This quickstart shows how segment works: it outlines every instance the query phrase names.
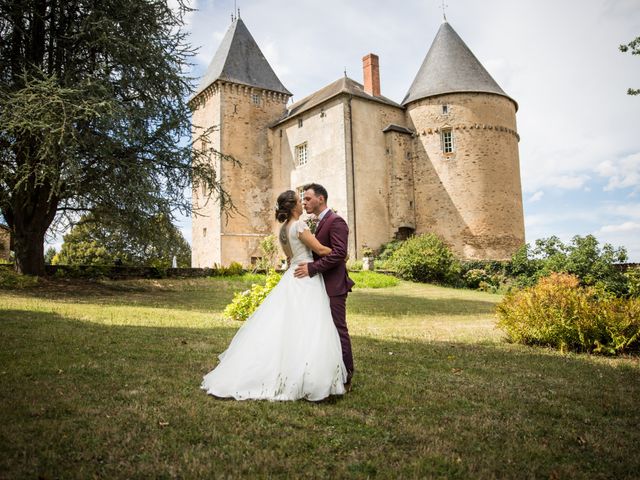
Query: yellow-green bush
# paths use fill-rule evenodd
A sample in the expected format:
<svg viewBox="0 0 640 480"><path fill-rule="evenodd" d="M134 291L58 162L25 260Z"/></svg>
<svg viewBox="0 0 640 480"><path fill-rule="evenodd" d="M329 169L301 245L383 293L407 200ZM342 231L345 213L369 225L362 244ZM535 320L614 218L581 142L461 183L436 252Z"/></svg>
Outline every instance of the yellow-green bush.
<svg viewBox="0 0 640 480"><path fill-rule="evenodd" d="M223 315L227 318L240 321L246 320L258 307L273 288L277 285L282 275L272 269L268 274L264 285L258 284L253 284L250 289L240 292L235 293L231 303L226 306Z"/></svg>
<svg viewBox="0 0 640 480"><path fill-rule="evenodd" d="M608 354L628 353L640 350L640 300L618 298L593 287L581 287L578 277L567 274L551 274L550 276L541 278L536 285L508 294L497 307L498 326L506 332L510 341L531 345L541 345L568 351Z"/></svg>

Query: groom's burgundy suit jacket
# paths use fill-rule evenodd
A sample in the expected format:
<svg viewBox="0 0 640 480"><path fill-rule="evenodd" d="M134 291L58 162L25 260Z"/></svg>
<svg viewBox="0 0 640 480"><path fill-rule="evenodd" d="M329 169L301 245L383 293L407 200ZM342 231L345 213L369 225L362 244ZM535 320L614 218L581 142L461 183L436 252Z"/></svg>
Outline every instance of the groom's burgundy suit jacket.
<svg viewBox="0 0 640 480"><path fill-rule="evenodd" d="M338 296L347 294L355 283L347 276L346 264L345 260L347 256L349 228L345 221L330 209L316 227L315 235L318 241L322 244L332 249L331 255L323 257L319 257L314 253L314 262L308 264L308 272L311 277L319 273L323 274L326 291L329 296Z"/></svg>

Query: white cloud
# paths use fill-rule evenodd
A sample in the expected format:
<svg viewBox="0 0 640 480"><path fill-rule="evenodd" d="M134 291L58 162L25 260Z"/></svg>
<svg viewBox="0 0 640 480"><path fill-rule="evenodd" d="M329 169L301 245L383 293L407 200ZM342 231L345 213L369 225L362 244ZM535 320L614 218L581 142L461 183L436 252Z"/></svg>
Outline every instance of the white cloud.
<svg viewBox="0 0 640 480"><path fill-rule="evenodd" d="M538 202L544 195L544 191L538 190L530 197L528 201L531 203Z"/></svg>
<svg viewBox="0 0 640 480"><path fill-rule="evenodd" d="M601 207L602 213L609 218L614 217L619 217L625 219L640 219L640 203L611 203L605 204Z"/></svg>
<svg viewBox="0 0 640 480"><path fill-rule="evenodd" d="M610 160L600 163L596 170L602 177L608 178L608 182L604 189L606 191L628 188L633 188L636 192L640 186L640 153L636 153L620 159L616 162Z"/></svg>
<svg viewBox="0 0 640 480"><path fill-rule="evenodd" d="M549 186L558 188L563 189L573 190L582 188L585 184L590 178L590 176L583 174L577 175L563 175L551 176L547 177L545 184Z"/></svg>
<svg viewBox="0 0 640 480"><path fill-rule="evenodd" d="M628 221L621 224L613 225L606 225L600 228L598 232L601 233L626 232L630 232L637 231L640 233L640 223L636 222Z"/></svg>

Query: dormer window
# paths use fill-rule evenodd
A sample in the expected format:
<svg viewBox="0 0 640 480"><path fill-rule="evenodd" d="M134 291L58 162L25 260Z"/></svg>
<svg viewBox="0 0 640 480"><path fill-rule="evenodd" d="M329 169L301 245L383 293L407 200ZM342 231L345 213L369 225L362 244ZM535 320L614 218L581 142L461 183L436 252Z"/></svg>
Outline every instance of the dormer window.
<svg viewBox="0 0 640 480"><path fill-rule="evenodd" d="M447 115L449 112L449 106L447 105L442 105L442 113L443 115Z"/></svg>
<svg viewBox="0 0 640 480"><path fill-rule="evenodd" d="M443 153L448 154L453 153L454 145L453 138L453 134L451 128L441 129L441 141L442 149Z"/></svg>

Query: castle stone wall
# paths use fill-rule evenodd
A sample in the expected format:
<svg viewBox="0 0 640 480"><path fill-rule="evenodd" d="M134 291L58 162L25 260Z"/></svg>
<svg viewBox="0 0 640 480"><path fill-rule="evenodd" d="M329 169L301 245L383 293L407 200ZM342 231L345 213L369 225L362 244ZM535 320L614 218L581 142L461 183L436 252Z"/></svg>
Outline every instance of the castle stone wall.
<svg viewBox="0 0 640 480"><path fill-rule="evenodd" d="M220 265L221 251L220 235L221 221L220 205L208 196L207 192L199 185L194 185L192 191L193 212L192 217L192 266L197 268L210 267L216 264ZM202 149L211 147L216 150L220 151L220 131L221 119L220 115L221 91L211 89L197 99L197 108L193 109L192 126L194 140L200 136L204 130L213 126L217 127L209 136L212 145L205 145L198 143L193 147ZM220 159L213 156L209 159L214 165L216 172L220 172Z"/></svg>
<svg viewBox="0 0 640 480"><path fill-rule="evenodd" d="M212 224L219 227L202 239L199 252L194 249L194 266L209 267L214 264L225 265L236 262L249 266L252 257L260 257L259 244L263 238L271 233L272 215L272 183L271 154L268 136L269 126L284 114L287 96L259 89L229 83L217 82L210 87L213 101L210 106L205 102L202 115L209 125L216 125L212 122L218 119L219 131L215 148L239 161L240 166L224 160L217 162L219 178L224 189L229 193L238 213L228 217L217 213L212 216ZM194 122L200 120L195 111ZM213 202L212 210L219 207ZM211 249L210 255L206 249ZM202 256L195 254L202 252Z"/></svg>
<svg viewBox="0 0 640 480"><path fill-rule="evenodd" d="M404 109L359 98L354 96L351 102L353 146L355 182L351 180L351 164L348 165L349 180L347 186L349 190L353 190L350 215L351 239L351 258L360 258L363 245L375 248L388 241L393 234L392 218L395 214L390 211L389 204L391 195L392 167L388 152L388 135L382 131L390 124L404 125L405 121ZM403 191L411 186L405 184Z"/></svg>
<svg viewBox="0 0 640 480"><path fill-rule="evenodd" d="M413 154L417 233L434 232L444 238L461 257L475 259L504 259L510 257L524 242L524 230L516 124L514 103L503 96L479 93L455 93L421 100L407 106L407 116L417 133ZM451 129L454 140L454 152L447 154L442 151L442 129ZM442 105L448 105L448 114L443 114Z"/></svg>
<svg viewBox="0 0 640 480"><path fill-rule="evenodd" d="M313 182L321 184L327 189L329 197L328 204L348 221L346 174L346 146L344 116L345 105L341 98L336 98L318 107L312 109L273 128L271 137L273 146L274 180L272 204L281 192L290 189L296 190L306 184ZM307 143L308 158L306 165L299 165L296 156L296 146ZM298 119L302 117L302 127L298 126ZM274 225L274 232L279 229L279 225Z"/></svg>

